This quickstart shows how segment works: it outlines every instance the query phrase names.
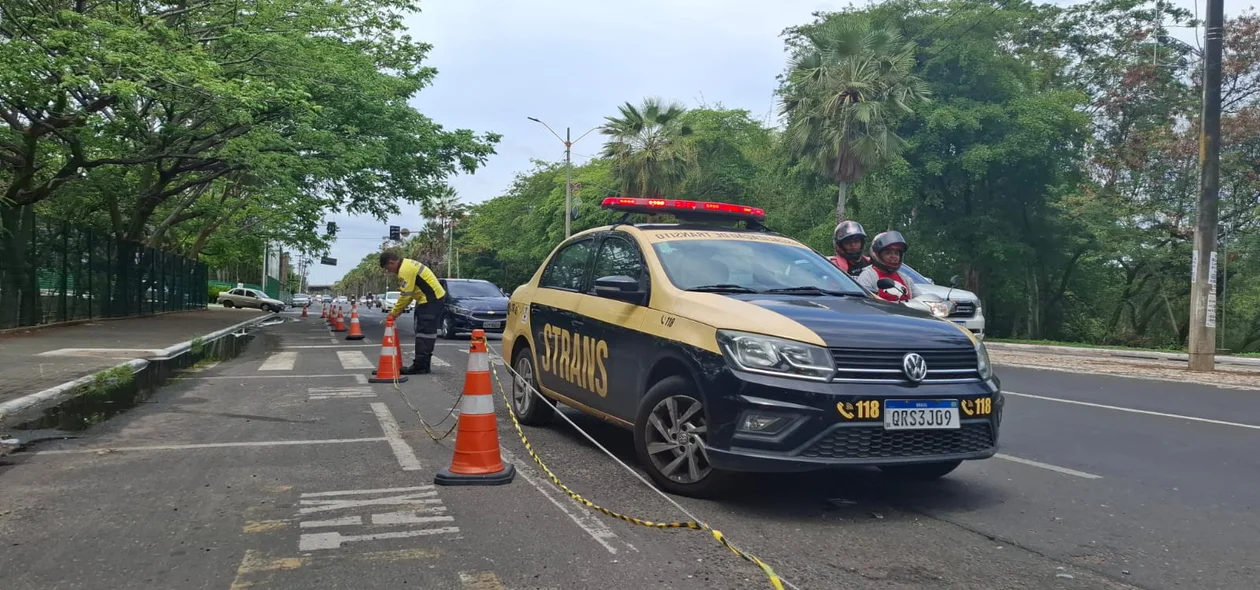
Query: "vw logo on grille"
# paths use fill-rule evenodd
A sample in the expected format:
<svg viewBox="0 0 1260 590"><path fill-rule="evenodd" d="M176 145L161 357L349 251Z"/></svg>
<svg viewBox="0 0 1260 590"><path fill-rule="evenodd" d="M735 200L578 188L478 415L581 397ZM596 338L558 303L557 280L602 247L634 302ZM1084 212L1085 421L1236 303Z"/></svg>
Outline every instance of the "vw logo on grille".
<svg viewBox="0 0 1260 590"><path fill-rule="evenodd" d="M925 359L917 353L911 352L903 356L902 365L903 371L909 380L915 383L921 382L926 378L928 371L927 365Z"/></svg>

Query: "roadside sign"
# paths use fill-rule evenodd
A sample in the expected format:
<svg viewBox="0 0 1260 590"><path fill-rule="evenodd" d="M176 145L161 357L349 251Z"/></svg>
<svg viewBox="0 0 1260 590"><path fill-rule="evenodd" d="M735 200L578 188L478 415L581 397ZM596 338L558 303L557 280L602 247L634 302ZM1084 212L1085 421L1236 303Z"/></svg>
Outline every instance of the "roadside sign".
<svg viewBox="0 0 1260 590"><path fill-rule="evenodd" d="M336 266L337 262L335 258L328 257L324 256L326 257L321 257L321 264L326 265L332 266Z"/></svg>
<svg viewBox="0 0 1260 590"><path fill-rule="evenodd" d="M400 235L403 239L404 238L408 237L411 233L409 229L404 228L400 230Z"/></svg>

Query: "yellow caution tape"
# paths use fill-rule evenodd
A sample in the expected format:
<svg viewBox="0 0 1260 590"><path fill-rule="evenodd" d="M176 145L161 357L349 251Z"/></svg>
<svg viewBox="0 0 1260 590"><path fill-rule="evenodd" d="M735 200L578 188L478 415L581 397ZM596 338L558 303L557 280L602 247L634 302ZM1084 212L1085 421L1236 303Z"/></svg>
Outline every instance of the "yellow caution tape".
<svg viewBox="0 0 1260 590"><path fill-rule="evenodd" d="M660 529L687 529L708 531L717 542L739 557L754 564L762 570L775 590L784 590L784 583L769 565L757 557L741 550L732 545L719 530L714 529L705 523L696 521L659 522L631 517L605 508L594 503L568 488L547 466L533 449L518 420L507 393L502 384L493 363L491 363L494 380L503 398L515 429L528 454L553 483L570 497L587 508L622 521L641 526Z"/></svg>

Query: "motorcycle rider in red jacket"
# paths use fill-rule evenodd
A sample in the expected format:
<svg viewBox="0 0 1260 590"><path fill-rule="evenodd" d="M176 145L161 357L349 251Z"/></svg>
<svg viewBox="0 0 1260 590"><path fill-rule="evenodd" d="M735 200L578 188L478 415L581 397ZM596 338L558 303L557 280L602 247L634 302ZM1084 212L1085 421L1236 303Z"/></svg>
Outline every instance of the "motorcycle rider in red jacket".
<svg viewBox="0 0 1260 590"><path fill-rule="evenodd" d="M858 282L881 299L892 302L906 302L914 297L911 287L912 282L900 271L902 258L908 247L904 237L897 231L887 231L876 235L871 244L871 265L862 271L858 278ZM878 289L878 281L884 278L890 279L896 284L892 289Z"/></svg>
<svg viewBox="0 0 1260 590"><path fill-rule="evenodd" d="M846 220L837 225L833 234L833 238L836 255L829 258L836 266L851 276L856 276L871 264L871 259L862 253L866 239L866 234L860 223L850 220Z"/></svg>

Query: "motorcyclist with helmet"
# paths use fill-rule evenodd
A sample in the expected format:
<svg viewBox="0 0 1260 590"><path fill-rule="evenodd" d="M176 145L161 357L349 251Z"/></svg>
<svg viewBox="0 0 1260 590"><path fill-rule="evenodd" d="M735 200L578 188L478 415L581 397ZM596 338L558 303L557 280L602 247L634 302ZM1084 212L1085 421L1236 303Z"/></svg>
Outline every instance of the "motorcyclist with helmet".
<svg viewBox="0 0 1260 590"><path fill-rule="evenodd" d="M909 245L899 231L886 231L876 235L871 243L871 264L861 271L857 278L858 283L885 301L896 302L907 302L914 297L911 287L912 281L900 271L903 257ZM888 289L880 289L878 285L879 279L891 279L895 285Z"/></svg>
<svg viewBox="0 0 1260 590"><path fill-rule="evenodd" d="M828 258L836 266L850 275L856 277L865 269L871 265L871 258L863 254L867 236L861 224L855 221L848 220L842 222L836 226L833 236L836 255Z"/></svg>

